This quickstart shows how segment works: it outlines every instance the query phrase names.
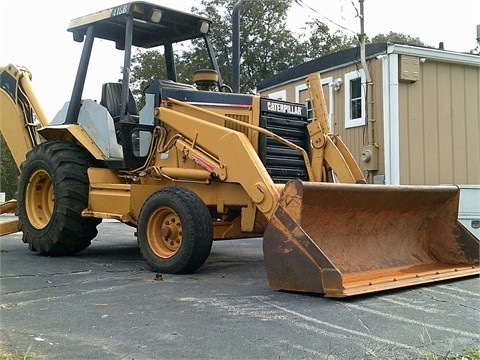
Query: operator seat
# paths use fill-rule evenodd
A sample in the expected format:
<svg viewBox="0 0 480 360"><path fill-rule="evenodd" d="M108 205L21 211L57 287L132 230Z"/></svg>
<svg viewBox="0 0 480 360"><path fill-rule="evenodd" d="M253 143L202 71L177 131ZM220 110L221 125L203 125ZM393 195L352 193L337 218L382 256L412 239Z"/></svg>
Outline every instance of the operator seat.
<svg viewBox="0 0 480 360"><path fill-rule="evenodd" d="M122 83L104 83L102 86L102 91L100 104L106 108L116 123L118 122L120 118L121 105ZM129 98L127 108L127 113L133 116L138 119L138 111L136 103L132 93L129 88Z"/></svg>

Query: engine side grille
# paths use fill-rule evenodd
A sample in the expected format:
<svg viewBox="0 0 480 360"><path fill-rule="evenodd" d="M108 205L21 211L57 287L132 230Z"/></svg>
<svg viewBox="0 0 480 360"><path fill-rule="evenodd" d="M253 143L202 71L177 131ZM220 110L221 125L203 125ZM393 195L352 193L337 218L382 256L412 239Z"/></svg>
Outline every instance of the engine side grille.
<svg viewBox="0 0 480 360"><path fill-rule="evenodd" d="M284 138L308 151L309 151L309 138L307 128L307 111L306 107L298 104L289 103L266 99L261 99L261 106L260 126ZM284 145L276 140L261 134L259 137L259 156L265 167L275 183L286 183L288 180L297 179L308 181L308 175L305 163L301 153Z"/></svg>

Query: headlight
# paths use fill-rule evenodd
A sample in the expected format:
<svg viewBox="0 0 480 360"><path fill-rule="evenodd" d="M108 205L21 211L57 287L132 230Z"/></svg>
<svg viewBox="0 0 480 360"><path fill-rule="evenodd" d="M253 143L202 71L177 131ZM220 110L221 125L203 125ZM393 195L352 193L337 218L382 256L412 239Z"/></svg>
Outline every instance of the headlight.
<svg viewBox="0 0 480 360"><path fill-rule="evenodd" d="M200 32L205 34L208 33L210 27L210 23L205 21L202 21L200 25Z"/></svg>
<svg viewBox="0 0 480 360"><path fill-rule="evenodd" d="M155 23L159 23L162 17L162 11L158 9L153 9L152 13L150 17L150 20Z"/></svg>

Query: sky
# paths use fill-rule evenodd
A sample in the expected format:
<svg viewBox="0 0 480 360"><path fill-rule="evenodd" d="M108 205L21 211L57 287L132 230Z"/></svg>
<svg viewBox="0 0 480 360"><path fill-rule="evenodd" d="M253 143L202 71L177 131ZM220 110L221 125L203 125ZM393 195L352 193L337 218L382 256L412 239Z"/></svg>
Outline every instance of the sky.
<svg viewBox="0 0 480 360"><path fill-rule="evenodd" d="M10 63L28 68L33 75L33 86L47 115L51 120L70 97L83 44L74 42L71 33L66 30L71 19L118 5L128 0L0 0L0 67ZM467 52L476 47L476 28L480 23L480 0L364 0L365 33L371 38L378 34L386 34L391 31L417 37L428 45L437 47L442 41L446 50ZM288 23L292 31L296 31L308 21L318 19L326 23L332 31L340 30L350 35L360 32L360 21L357 15L359 0L298 0L292 7L288 15ZM98 45L94 44L94 56L101 60L90 63L88 77L96 79L85 86L84 97L99 100L101 83L115 81L120 78L121 53L115 50L111 42L106 42L97 54ZM193 0L148 0L169 7L188 12L197 1ZM304 3L303 7L296 3Z"/></svg>

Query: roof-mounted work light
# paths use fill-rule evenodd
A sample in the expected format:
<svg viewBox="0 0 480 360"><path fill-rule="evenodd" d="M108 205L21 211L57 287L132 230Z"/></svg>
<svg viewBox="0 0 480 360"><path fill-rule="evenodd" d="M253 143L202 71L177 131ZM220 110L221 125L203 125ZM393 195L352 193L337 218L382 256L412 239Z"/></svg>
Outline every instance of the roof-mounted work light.
<svg viewBox="0 0 480 360"><path fill-rule="evenodd" d="M200 24L200 32L204 34L208 33L210 27L210 23L205 21L202 21Z"/></svg>
<svg viewBox="0 0 480 360"><path fill-rule="evenodd" d="M155 23L159 23L162 17L162 11L158 9L154 9L153 8L152 13L150 17L150 20Z"/></svg>

